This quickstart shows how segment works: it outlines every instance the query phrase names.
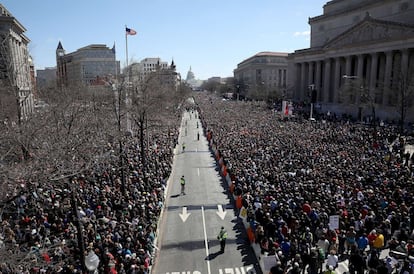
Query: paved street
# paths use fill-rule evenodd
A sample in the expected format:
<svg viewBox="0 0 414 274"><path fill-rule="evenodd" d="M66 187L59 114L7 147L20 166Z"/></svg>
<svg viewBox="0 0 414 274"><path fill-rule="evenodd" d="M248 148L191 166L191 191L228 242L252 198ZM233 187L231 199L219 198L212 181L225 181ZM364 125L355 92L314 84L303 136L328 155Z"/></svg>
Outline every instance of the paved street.
<svg viewBox="0 0 414 274"><path fill-rule="evenodd" d="M215 165L215 161L208 149L207 139L203 135L200 120L196 118L196 113L186 112L183 116L179 141L176 152L173 170L168 185L166 204L160 223L157 254L151 273L160 274L202 274L261 273L255 256L247 241L247 237L242 224L238 222L234 214L232 203ZM220 253L220 246L217 236L222 225L228 231L228 238L224 254ZM185 195L181 195L180 184L181 175L185 176L186 184ZM181 145L185 142L185 152ZM200 137L198 141L197 133Z"/></svg>

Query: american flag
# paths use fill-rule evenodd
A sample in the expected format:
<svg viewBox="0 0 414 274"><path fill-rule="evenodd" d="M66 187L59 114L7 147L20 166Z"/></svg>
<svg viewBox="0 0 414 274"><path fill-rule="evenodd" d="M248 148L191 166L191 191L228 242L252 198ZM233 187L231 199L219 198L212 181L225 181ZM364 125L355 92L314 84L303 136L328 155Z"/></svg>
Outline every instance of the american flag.
<svg viewBox="0 0 414 274"><path fill-rule="evenodd" d="M125 31L126 29L126 35L135 35L138 33L134 30L126 27Z"/></svg>

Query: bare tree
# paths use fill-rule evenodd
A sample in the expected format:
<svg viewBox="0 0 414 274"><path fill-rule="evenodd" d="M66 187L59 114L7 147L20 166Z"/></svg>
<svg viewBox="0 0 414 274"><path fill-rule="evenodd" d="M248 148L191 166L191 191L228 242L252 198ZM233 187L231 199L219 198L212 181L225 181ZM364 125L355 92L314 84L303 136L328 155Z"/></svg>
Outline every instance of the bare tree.
<svg viewBox="0 0 414 274"><path fill-rule="evenodd" d="M342 104L352 105L358 107L358 118L361 119L363 118L363 112L366 108L371 116L371 121L375 126L376 120L376 111L378 104L376 98L377 89L373 89L369 87L368 83L365 79L361 79L357 77L347 76L349 77L345 77L345 83L342 87L339 93L339 99Z"/></svg>
<svg viewBox="0 0 414 274"><path fill-rule="evenodd" d="M396 110L399 115L399 125L400 133L404 132L404 127L408 114L408 112L413 105L414 93L414 80L413 82L414 73L408 73L400 72L398 81L393 94L395 94L393 102L396 108Z"/></svg>
<svg viewBox="0 0 414 274"><path fill-rule="evenodd" d="M160 120L174 112L179 103L183 101L182 93L177 91L174 83L169 83L165 81L165 72L159 68L150 73L132 85L130 94L131 103L128 110L134 123L138 127L140 146L140 153L141 163L144 168L146 167L146 157L145 152L148 145L146 143L145 132L149 127L148 122ZM178 90L181 91L180 87Z"/></svg>
<svg viewBox="0 0 414 274"><path fill-rule="evenodd" d="M219 90L220 83L216 81L205 81L201 86L202 89L205 90L212 92L215 92Z"/></svg>
<svg viewBox="0 0 414 274"><path fill-rule="evenodd" d="M107 89L91 91L79 86L77 89L57 91L49 95L49 107L43 112L33 115L31 119L23 124L25 128L21 135L27 142L27 147L30 152L31 158L25 161L15 162L4 161L4 165L0 170L1 185L9 188L3 188L7 193L0 201L2 215L7 212L8 216L18 214L18 208L14 205L17 197L23 196L36 197L42 195L36 190L40 188L68 190L65 197L69 206L64 209L71 213L74 225L78 234L78 242L76 246L79 250L80 262L82 262L84 244L82 238L82 225L79 219L77 207L78 193L75 177L79 176L94 167L108 152L108 140L110 136L116 134L115 126L117 121L111 114L113 93ZM39 266L45 263L40 257L32 253L30 245L24 248L27 243L23 243L18 247L8 246L0 252L13 252L21 255L6 260L11 265L20 266L29 264ZM53 252L53 246L46 246L39 242L40 249L46 249ZM14 144L9 141L10 149Z"/></svg>

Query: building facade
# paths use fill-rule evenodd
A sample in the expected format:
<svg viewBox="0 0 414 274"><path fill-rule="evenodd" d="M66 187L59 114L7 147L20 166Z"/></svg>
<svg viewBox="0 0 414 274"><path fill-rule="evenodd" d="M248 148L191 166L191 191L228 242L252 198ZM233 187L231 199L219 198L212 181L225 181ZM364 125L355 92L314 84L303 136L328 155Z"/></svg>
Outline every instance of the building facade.
<svg viewBox="0 0 414 274"><path fill-rule="evenodd" d="M56 67L47 67L44 69L40 70L36 70L36 77L37 87L40 89L50 87L56 87L57 76L57 72Z"/></svg>
<svg viewBox="0 0 414 274"><path fill-rule="evenodd" d="M137 83L142 81L150 74L154 72L159 69L160 70L164 70L168 68L168 63L164 61L163 60L162 62L160 58L145 58L139 62L131 64L128 68L130 72L125 71L124 73L126 76L129 72L130 74L130 78L132 82L136 82Z"/></svg>
<svg viewBox="0 0 414 274"><path fill-rule="evenodd" d="M34 80L33 69L34 67L28 51L29 38L25 36L26 29L4 6L0 4L0 108L2 108L0 120L6 118L16 120L21 120L27 118L29 114L33 112L34 108L33 88Z"/></svg>
<svg viewBox="0 0 414 274"><path fill-rule="evenodd" d="M403 91L402 82L407 92L414 83L413 79L414 67L414 2L407 0L333 0L325 3L323 14L309 19L311 30L311 37L310 48L296 51L289 55L289 77L288 84L294 95L294 99L303 101L308 100L309 90L316 89L316 101L322 112L346 113L360 118L374 115L375 117L383 119L398 119L398 105ZM414 120L414 115L409 111L407 115L407 120Z"/></svg>
<svg viewBox="0 0 414 274"><path fill-rule="evenodd" d="M58 87L78 86L107 85L114 80L120 71L120 62L116 60L115 46L111 48L101 44L94 44L81 48L74 52L66 54L66 53L60 41L56 50L56 57L57 83Z"/></svg>
<svg viewBox="0 0 414 274"><path fill-rule="evenodd" d="M285 96L286 95L288 62L287 61L288 53L272 52L260 52L238 64L236 69L233 72L236 85L237 93L249 97L249 94L256 94L272 92Z"/></svg>
<svg viewBox="0 0 414 274"><path fill-rule="evenodd" d="M180 74L176 72L176 67L173 60L169 66L168 62L163 61L159 58L145 58L140 62L131 64L124 73L126 75L130 74L129 81L138 85L143 84L146 78L151 74L157 72L160 80L160 84L166 86L170 86L174 89L177 89L181 80Z"/></svg>

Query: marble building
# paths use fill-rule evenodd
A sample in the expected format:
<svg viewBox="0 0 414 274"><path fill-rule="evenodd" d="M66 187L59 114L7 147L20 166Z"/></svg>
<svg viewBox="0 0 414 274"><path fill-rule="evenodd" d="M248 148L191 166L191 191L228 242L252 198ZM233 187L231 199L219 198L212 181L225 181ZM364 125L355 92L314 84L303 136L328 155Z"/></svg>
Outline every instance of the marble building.
<svg viewBox="0 0 414 274"><path fill-rule="evenodd" d="M236 88L238 89L237 93L243 94L247 96L250 94L259 94L267 92L279 92L283 94L286 92L287 82L288 63L287 61L288 53L280 52L270 52L266 51L264 52L260 52L239 63L234 71L234 78L237 84Z"/></svg>
<svg viewBox="0 0 414 274"><path fill-rule="evenodd" d="M26 29L0 2L0 111L0 121L6 118L15 121L21 121L27 119L34 109L34 99L33 92L35 85L33 72L35 67L29 54L28 46L30 39L25 35Z"/></svg>
<svg viewBox="0 0 414 274"><path fill-rule="evenodd" d="M181 76L176 70L176 66L173 59L169 65L167 61L163 61L158 57L147 57L138 62L132 64L125 70L130 70L130 81L138 85L143 85L149 75L157 73L159 78L160 84L164 86L170 86L176 91L178 87L181 80ZM129 72L125 71L124 73L126 74Z"/></svg>
<svg viewBox="0 0 414 274"><path fill-rule="evenodd" d="M401 90L409 91L414 82L414 1L404 0L333 0L326 3L323 8L323 14L309 19L311 30L310 48L298 50L288 56L289 64L288 85L294 95L294 99L303 101L308 100L309 89L317 89L317 104L321 112L347 113L357 117L371 116L373 107L375 107L375 116L382 119L398 119L399 115L398 111L401 100ZM407 116L407 121L414 121L414 112L408 107Z"/></svg>

